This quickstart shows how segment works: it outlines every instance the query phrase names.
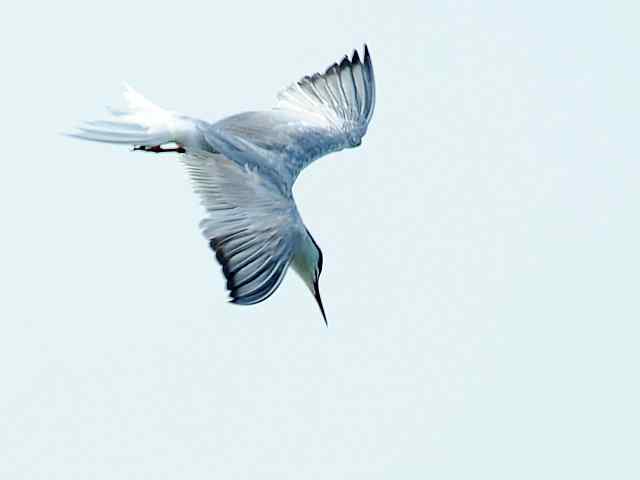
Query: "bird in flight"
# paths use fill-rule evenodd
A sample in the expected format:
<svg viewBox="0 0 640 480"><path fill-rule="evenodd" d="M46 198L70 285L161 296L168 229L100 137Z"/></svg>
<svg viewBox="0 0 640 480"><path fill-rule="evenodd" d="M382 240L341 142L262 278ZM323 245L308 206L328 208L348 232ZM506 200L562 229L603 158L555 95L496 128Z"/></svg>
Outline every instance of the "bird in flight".
<svg viewBox="0 0 640 480"><path fill-rule="evenodd" d="M276 106L269 110L240 113L212 123L160 108L126 85L124 95L127 105L125 111L111 110L112 116L107 120L86 122L69 136L90 141L129 145L136 151L155 152L176 152L180 154L205 211L205 217L199 225L222 268L232 303L246 305L262 302L276 291L290 265L298 273L315 298L326 324L327 320L319 290L319 279L323 264L322 252L302 221L293 198L292 187L301 170L315 160L327 154L360 145L374 111L375 99L375 81L369 50L365 44L362 59L357 51L328 67L324 72L304 77L278 93Z"/></svg>

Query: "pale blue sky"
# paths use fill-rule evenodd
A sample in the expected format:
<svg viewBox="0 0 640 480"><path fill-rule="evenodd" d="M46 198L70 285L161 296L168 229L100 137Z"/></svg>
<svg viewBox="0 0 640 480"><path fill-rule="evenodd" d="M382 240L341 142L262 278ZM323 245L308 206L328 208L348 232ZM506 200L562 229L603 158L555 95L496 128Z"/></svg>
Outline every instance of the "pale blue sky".
<svg viewBox="0 0 640 480"><path fill-rule="evenodd" d="M638 8L636 2L379 2L331 2L134 2L15 4L0 33L4 63L1 123L4 132L0 212L3 218L0 281L4 293L0 311L0 479L218 479L293 478L442 479L639 478L638 304L640 173L637 138L640 95ZM378 87L376 113L361 148L325 157L303 172L294 191L304 220L324 252L323 296L330 327L325 328L315 302L292 271L272 299L251 309L226 304L223 275L197 228L200 212L177 157L127 152L126 148L78 142L58 135L82 120L102 117L104 106L119 103L119 84L125 80L161 106L213 120L232 113L272 106L276 91L303 75L323 68L366 41L371 49Z"/></svg>

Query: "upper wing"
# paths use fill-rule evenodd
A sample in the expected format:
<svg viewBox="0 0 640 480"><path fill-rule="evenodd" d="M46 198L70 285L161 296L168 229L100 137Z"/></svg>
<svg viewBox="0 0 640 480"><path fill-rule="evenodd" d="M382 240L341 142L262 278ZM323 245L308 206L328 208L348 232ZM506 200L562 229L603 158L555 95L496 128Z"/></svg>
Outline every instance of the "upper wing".
<svg viewBox="0 0 640 480"><path fill-rule="evenodd" d="M375 84L371 60L368 49L365 45L363 61L356 50L351 58L344 57L340 63L334 63L322 74L317 73L303 78L279 93L277 106L273 110L242 113L226 118L207 128L204 135L208 143L216 150L235 160L240 159L241 163L262 165L286 187L290 187L302 168L325 154L360 145L373 113L375 102Z"/></svg>
<svg viewBox="0 0 640 480"><path fill-rule="evenodd" d="M292 198L283 196L272 184L253 169L230 160L219 154L198 151L185 154L183 158L197 193L206 211L206 217L201 223L202 230L216 254L216 258L222 266L233 303L244 304L255 304L268 298L279 286L291 261L293 252L301 234L305 231Z"/></svg>
<svg viewBox="0 0 640 480"><path fill-rule="evenodd" d="M278 108L303 112L323 117L328 136L344 136L351 147L357 145L365 134L375 106L375 84L372 64L368 48L365 44L363 64L360 60L358 52L354 51L351 60L345 55L340 63L335 63L326 69L324 74L317 73L303 78L285 89L278 94Z"/></svg>

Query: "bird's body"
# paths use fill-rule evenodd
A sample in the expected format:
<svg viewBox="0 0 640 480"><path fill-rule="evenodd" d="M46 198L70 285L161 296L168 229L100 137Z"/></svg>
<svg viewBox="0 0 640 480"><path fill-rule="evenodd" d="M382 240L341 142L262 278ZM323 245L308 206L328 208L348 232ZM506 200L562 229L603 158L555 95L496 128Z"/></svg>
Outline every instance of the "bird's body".
<svg viewBox="0 0 640 480"><path fill-rule="evenodd" d="M318 302L326 322L318 286L318 281L322 266L322 252L304 225L293 199L292 187L300 171L314 160L329 153L360 145L372 115L375 102L375 85L370 57L366 45L362 62L357 52L328 68L325 73L305 77L279 93L277 106L271 110L240 113L212 123L164 110L147 100L128 86L125 92L128 110L112 112L113 118L108 121L88 122L70 136L93 141L132 145L138 150L180 152L206 213L201 228L223 269L233 303L254 304L267 299L280 285L289 266L299 274ZM163 148L168 142L177 144L177 148Z"/></svg>

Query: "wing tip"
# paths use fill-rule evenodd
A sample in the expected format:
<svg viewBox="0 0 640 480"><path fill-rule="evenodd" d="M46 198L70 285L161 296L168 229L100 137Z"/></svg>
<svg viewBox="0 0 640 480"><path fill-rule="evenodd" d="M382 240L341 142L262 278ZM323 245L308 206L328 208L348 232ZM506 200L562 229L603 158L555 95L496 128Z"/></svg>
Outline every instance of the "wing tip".
<svg viewBox="0 0 640 480"><path fill-rule="evenodd" d="M334 63L326 70L328 71L332 68L337 65L341 68L343 68L347 65L355 65L363 63L371 63L371 57L369 49L367 43L363 43L363 50L362 61L358 49L353 49L352 54L350 60L348 55L345 55L339 63L339 65Z"/></svg>
<svg viewBox="0 0 640 480"><path fill-rule="evenodd" d="M363 63L368 67L366 68L371 69L372 67L371 57L369 49L367 44L365 42L364 46Z"/></svg>

